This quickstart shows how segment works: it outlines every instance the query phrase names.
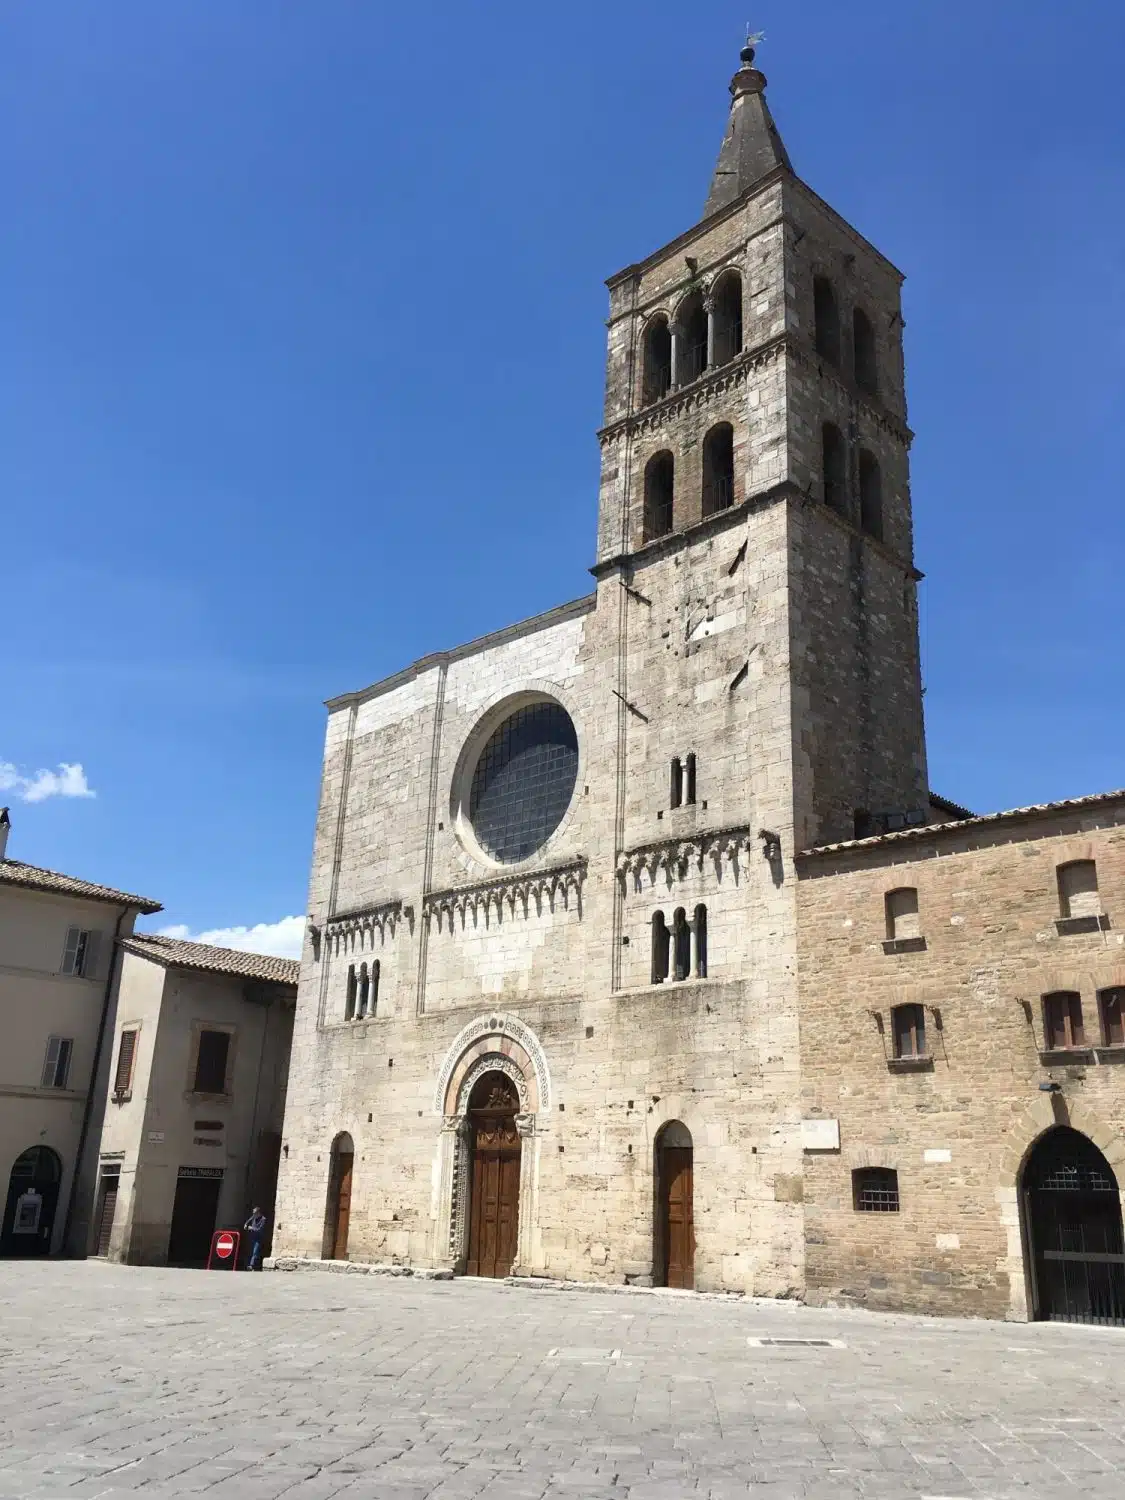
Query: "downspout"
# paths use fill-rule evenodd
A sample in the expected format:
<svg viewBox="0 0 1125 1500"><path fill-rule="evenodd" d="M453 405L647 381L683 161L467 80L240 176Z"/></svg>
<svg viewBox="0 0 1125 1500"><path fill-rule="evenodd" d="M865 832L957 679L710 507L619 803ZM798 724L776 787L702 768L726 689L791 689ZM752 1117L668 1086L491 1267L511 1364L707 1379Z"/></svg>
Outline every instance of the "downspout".
<svg viewBox="0 0 1125 1500"><path fill-rule="evenodd" d="M104 992L91 1072L73 1170L60 1253L65 1257L67 1253L84 1157L94 1106L94 1099L114 984L120 958L119 941L122 924L132 908L125 906L118 914L115 926L110 960ZM85 1251L80 1255L75 1255L70 1258L86 1258Z"/></svg>

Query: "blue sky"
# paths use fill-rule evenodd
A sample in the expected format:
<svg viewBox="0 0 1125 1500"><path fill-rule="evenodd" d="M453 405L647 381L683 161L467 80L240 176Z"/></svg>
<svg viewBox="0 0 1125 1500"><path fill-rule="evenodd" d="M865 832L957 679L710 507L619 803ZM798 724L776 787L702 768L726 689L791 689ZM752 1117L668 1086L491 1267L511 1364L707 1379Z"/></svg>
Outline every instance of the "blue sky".
<svg viewBox="0 0 1125 1500"><path fill-rule="evenodd" d="M277 923L303 911L327 696L366 684L414 659L587 592L593 550L607 277L697 220L721 137L745 15L713 0L480 6L172 0L58 1L6 8L0 52L0 296L0 467L5 627L0 772L14 809L10 855L152 895L190 932ZM1125 8L1114 0L922 4L807 0L758 12L771 104L798 172L904 270L913 480L932 786L982 812L1124 784L1122 429L1125 424Z"/></svg>

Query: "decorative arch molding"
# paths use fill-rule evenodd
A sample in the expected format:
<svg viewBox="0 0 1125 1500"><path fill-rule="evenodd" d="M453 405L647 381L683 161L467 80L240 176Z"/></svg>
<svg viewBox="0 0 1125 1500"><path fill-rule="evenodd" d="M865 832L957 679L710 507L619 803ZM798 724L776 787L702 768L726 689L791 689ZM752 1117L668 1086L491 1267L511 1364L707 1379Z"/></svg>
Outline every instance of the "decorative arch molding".
<svg viewBox="0 0 1125 1500"><path fill-rule="evenodd" d="M1045 1133L1056 1126L1069 1126L1085 1135L1102 1153L1118 1178L1119 1186L1125 1183L1125 1137L1105 1121L1098 1111L1081 1101L1068 1099L1059 1092L1039 1095L1022 1113L1007 1135L998 1163L995 1196L1001 1223L1007 1237L1007 1255L999 1262L999 1269L1007 1272L1009 1285L1009 1321L1028 1321L1031 1316L1031 1303L1020 1200L1021 1174L1032 1149Z"/></svg>
<svg viewBox="0 0 1125 1500"><path fill-rule="evenodd" d="M464 1073L458 1086L455 1113L458 1118L466 1114L473 1088L481 1078L491 1073L499 1073L511 1080L517 1090L521 1115L529 1114L529 1091L524 1069L511 1057L493 1053L488 1053L477 1058L470 1068Z"/></svg>
<svg viewBox="0 0 1125 1500"><path fill-rule="evenodd" d="M509 1059L522 1068L527 1104L521 1091L521 1107L525 1112L549 1115L551 1108L551 1077L544 1050L536 1034L517 1017L509 1013L495 1012L476 1018L463 1027L449 1048L438 1074L433 1101L433 1113L445 1117L463 1114L469 1094L464 1094L465 1104L458 1108L465 1079L481 1060L490 1056ZM479 1077L488 1068L481 1068L474 1076Z"/></svg>
<svg viewBox="0 0 1125 1500"><path fill-rule="evenodd" d="M849 1172L870 1167L898 1170L901 1164L902 1152L896 1148L872 1146L847 1150L841 1153L842 1163Z"/></svg>

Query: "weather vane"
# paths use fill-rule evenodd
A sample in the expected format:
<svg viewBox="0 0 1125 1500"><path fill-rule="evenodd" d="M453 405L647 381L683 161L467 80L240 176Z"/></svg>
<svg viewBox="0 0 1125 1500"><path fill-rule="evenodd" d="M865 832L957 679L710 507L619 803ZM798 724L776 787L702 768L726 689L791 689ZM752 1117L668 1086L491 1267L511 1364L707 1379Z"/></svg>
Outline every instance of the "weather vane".
<svg viewBox="0 0 1125 1500"><path fill-rule="evenodd" d="M747 23L746 47L755 47L766 40L766 34L763 32L756 32L752 31L750 22Z"/></svg>

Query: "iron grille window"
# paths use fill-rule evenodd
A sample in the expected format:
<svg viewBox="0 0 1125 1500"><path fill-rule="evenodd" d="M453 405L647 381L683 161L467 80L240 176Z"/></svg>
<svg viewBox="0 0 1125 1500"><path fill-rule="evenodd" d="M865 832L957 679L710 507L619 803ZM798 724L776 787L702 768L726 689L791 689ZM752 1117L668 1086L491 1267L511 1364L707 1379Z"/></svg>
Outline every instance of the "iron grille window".
<svg viewBox="0 0 1125 1500"><path fill-rule="evenodd" d="M517 710L492 734L479 758L470 788L469 815L474 832L487 852L502 863L517 863L538 851L556 829L570 804L577 776L578 750L576 731L568 713L557 703L539 703Z"/></svg>
<svg viewBox="0 0 1125 1500"><path fill-rule="evenodd" d="M899 1193L897 1173L895 1169L873 1167L854 1170L853 1175L853 1199L856 1212L897 1213L900 1209Z"/></svg>
<svg viewBox="0 0 1125 1500"><path fill-rule="evenodd" d="M225 1092L227 1064L229 1052L230 1038L229 1033L203 1029L200 1033L194 1084L194 1092L218 1094Z"/></svg>

